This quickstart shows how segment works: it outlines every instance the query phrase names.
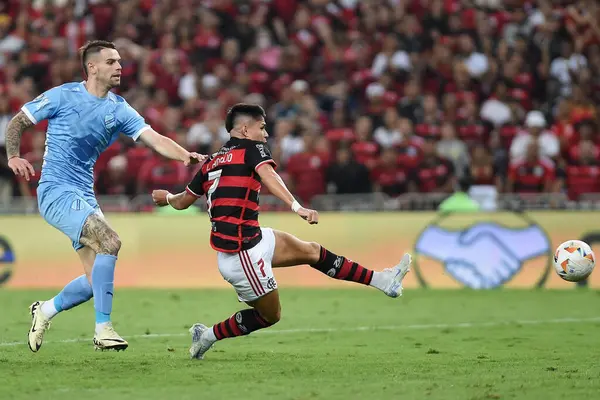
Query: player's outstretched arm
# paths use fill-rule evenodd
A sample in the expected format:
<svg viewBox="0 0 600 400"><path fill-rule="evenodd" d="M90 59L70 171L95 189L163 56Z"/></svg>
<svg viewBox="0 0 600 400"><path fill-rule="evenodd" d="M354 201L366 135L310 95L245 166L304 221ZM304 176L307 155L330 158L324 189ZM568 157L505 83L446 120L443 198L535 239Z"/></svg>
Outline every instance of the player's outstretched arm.
<svg viewBox="0 0 600 400"><path fill-rule="evenodd" d="M169 205L175 209L180 210L186 209L190 207L190 206L199 198L190 194L186 191L181 192L177 194L172 194L166 190L154 190L152 193L152 199L156 205L161 207Z"/></svg>
<svg viewBox="0 0 600 400"><path fill-rule="evenodd" d="M29 181L30 177L36 175L32 165L26 160L20 157L20 145L22 133L28 128L35 125L23 111L21 111L13 117L6 127L6 148L8 163L9 166L15 175L24 177L25 179Z"/></svg>
<svg viewBox="0 0 600 400"><path fill-rule="evenodd" d="M258 168L256 172L258 173L264 185L268 188L271 193L284 202L295 212L304 219L308 221L309 224L317 224L319 218L318 211L310 209L301 206L288 189L280 176L274 169L272 165L267 163L262 163Z"/></svg>
<svg viewBox="0 0 600 400"><path fill-rule="evenodd" d="M185 165L195 164L204 162L208 156L188 151L171 139L160 134L150 128L143 131L140 136L141 140L147 145L162 155L168 158L184 162Z"/></svg>

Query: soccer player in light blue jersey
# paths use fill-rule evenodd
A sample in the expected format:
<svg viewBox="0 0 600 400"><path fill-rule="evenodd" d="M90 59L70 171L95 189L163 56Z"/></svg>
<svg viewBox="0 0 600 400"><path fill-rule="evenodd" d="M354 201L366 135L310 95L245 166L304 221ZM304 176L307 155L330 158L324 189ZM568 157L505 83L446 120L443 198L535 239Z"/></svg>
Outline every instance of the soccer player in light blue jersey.
<svg viewBox="0 0 600 400"><path fill-rule="evenodd" d="M189 152L170 139L155 132L123 98L109 91L120 84L121 74L120 56L113 43L102 41L91 41L81 48L82 65L87 76L87 81L68 83L50 89L23 106L20 111L10 122L6 130L6 146L9 166L15 174L28 180L36 171L19 153L21 133L27 128L43 120L49 120L43 165L37 193L40 213L46 221L69 237L83 264L85 273L67 284L63 290L51 300L34 302L31 306L32 325L29 334L29 347L34 353L39 350L51 319L58 313L72 308L93 298L96 317L94 344L96 349L124 350L129 344L114 331L110 318L114 291L114 270L121 244L120 238L106 221L95 198L93 187L93 169L99 155L123 133L135 140L140 140L163 156L180 161L187 165L203 161L205 156Z"/></svg>

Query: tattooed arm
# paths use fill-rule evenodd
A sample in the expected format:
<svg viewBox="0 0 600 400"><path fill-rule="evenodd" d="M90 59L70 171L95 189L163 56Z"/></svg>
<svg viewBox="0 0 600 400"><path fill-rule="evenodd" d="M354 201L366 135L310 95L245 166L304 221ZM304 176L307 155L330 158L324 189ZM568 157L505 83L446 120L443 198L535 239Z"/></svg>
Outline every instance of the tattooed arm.
<svg viewBox="0 0 600 400"><path fill-rule="evenodd" d="M8 161L8 165L15 174L23 177L27 180L35 174L34 169L28 161L20 157L20 146L21 136L24 130L34 125L24 112L20 111L16 116L11 119L6 129L6 149Z"/></svg>
<svg viewBox="0 0 600 400"><path fill-rule="evenodd" d="M18 157L20 154L19 147L20 149L20 141L22 133L28 128L34 125L31 121L25 114L22 110L16 115L14 116L7 126L6 131L6 140L7 158L9 159L14 157Z"/></svg>

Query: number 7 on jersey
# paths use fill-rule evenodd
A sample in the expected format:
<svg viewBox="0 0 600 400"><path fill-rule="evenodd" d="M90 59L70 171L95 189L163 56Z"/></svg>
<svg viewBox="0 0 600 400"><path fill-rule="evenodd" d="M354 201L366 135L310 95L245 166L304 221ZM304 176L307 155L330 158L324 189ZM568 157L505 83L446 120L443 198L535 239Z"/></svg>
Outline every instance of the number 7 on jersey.
<svg viewBox="0 0 600 400"><path fill-rule="evenodd" d="M212 218L211 210L212 206L212 196L213 194L216 190L218 186L222 172L222 170L215 170L217 171L213 171L209 172L208 177L208 182L213 181L212 185L210 187L207 192L207 210L210 218Z"/></svg>

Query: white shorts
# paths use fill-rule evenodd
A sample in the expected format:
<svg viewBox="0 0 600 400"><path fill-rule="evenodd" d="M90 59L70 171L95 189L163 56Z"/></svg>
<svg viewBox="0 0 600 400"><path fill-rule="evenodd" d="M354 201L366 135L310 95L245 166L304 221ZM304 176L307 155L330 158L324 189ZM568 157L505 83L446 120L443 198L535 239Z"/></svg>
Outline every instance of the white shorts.
<svg viewBox="0 0 600 400"><path fill-rule="evenodd" d="M233 286L237 293L239 300L246 302L255 300L278 288L272 270L272 260L275 248L275 237L272 228L261 228L262 234L262 238L260 242L250 250L233 253L218 252L218 267L221 274L225 280Z"/></svg>

